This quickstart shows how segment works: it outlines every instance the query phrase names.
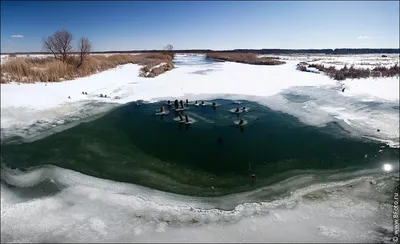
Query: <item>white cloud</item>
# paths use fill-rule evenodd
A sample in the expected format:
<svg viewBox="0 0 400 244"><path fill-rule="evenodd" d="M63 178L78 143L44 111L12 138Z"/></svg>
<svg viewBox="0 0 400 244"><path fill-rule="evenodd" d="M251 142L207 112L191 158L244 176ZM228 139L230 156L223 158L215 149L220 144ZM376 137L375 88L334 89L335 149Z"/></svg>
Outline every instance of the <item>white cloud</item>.
<svg viewBox="0 0 400 244"><path fill-rule="evenodd" d="M24 36L23 35L15 34L16 35L12 35L9 37L14 38L23 38Z"/></svg>
<svg viewBox="0 0 400 244"><path fill-rule="evenodd" d="M368 36L358 36L358 39L370 39L370 37Z"/></svg>

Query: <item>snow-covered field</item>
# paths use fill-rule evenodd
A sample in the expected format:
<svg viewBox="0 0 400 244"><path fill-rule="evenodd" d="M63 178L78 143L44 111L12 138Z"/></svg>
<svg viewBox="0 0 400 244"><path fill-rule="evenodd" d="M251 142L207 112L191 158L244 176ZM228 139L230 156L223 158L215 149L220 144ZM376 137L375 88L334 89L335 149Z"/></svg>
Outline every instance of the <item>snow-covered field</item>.
<svg viewBox="0 0 400 244"><path fill-rule="evenodd" d="M43 54L20 54L13 56L9 57L11 56L6 54L5 55L1 55L1 64L3 64L3 63L16 58L43 58L50 57L53 55Z"/></svg>
<svg viewBox="0 0 400 244"><path fill-rule="evenodd" d="M352 175L353 180L327 184L316 185L295 191L288 198L270 202L241 204L233 210L217 210L216 206L227 204L234 198L247 197L242 195L227 196L209 201L163 193L142 187L97 179L75 172L55 167L48 167L25 172L2 170L2 177L18 186L33 186L45 178L68 187L53 196L25 200L13 190L1 184L1 211L2 241L7 239L6 233L21 237L19 241L81 241L194 242L373 242L389 237L394 227L389 222L392 205L384 193L392 186L391 175L378 168L370 173L382 173L379 179ZM1 84L1 130L2 140L16 135L29 139L35 139L43 134L48 135L117 106L139 99L152 102L162 99L186 98L190 100L222 98L251 100L297 117L304 123L316 126L324 126L327 122L337 121L356 136L365 136L388 142L392 146L399 146L399 78L347 80L343 82L337 82L323 75L297 71L296 64L303 58L287 57L287 64L279 66L256 66L234 63L207 63L201 55L176 55L180 65L175 69L152 79L138 77L140 66L131 64L87 77L61 83ZM312 174L300 176L274 187L284 187L314 178ZM262 194L263 188L244 195ZM390 162L394 167L393 171L398 171L398 162ZM106 94L109 98L100 98L99 93ZM346 92L341 92L341 87L346 87ZM89 95L82 95L82 91L86 91Z"/></svg>
<svg viewBox="0 0 400 244"><path fill-rule="evenodd" d="M279 55L277 56L284 60L297 60L310 63L308 64L321 64L328 67L333 66L337 69L342 69L346 64L349 68L352 64L356 68L373 69L373 68L382 66L386 67L390 67L396 64L399 65L400 58L398 54L384 54L388 57L382 57L383 54L373 54L353 55L325 55L319 54L315 55L311 54L309 55ZM262 56L274 56L276 55L259 55Z"/></svg>

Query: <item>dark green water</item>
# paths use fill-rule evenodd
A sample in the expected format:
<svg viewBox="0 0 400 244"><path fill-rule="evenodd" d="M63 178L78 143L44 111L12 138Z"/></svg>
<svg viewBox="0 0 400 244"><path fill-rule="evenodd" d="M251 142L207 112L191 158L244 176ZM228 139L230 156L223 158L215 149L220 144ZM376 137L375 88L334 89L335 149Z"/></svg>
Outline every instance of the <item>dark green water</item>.
<svg viewBox="0 0 400 244"><path fill-rule="evenodd" d="M248 123L242 130L233 123L240 118L229 111L237 106L226 100L215 100L220 106L215 110L211 107L190 107L186 114L198 121L188 127L173 120L175 116L173 112L163 117L155 115L156 110L160 107L160 103L139 105L133 103L117 108L99 119L83 124L34 142L16 145L2 145L2 157L5 164L12 167L23 168L46 164L50 164L77 171L97 177L138 184L166 191L190 195L218 195L247 190L275 182L303 170L347 169L354 170L377 167L384 160L399 160L398 149L385 148L382 153L378 153L382 144L352 139L337 124L333 123L323 128L318 128L304 125L292 116L274 111L255 103L245 102L239 106L250 107L250 111L241 115ZM250 172L255 173L258 179L254 181L250 176Z"/></svg>

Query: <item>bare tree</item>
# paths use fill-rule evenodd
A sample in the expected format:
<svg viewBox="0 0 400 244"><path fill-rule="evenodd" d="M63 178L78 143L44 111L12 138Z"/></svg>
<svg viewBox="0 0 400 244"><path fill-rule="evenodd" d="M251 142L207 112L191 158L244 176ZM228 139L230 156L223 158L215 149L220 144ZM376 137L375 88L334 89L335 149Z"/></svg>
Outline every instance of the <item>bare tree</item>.
<svg viewBox="0 0 400 244"><path fill-rule="evenodd" d="M81 37L78 44L78 49L80 57L78 67L80 67L83 63L86 57L90 54L92 46L92 45L88 38L82 37Z"/></svg>
<svg viewBox="0 0 400 244"><path fill-rule="evenodd" d="M71 42L73 38L72 34L66 30L62 30L56 32L52 35L43 40L43 46L44 50L49 51L53 54L55 58L64 62L66 62L68 57L68 55L72 48L71 43Z"/></svg>
<svg viewBox="0 0 400 244"><path fill-rule="evenodd" d="M164 49L166 51L172 51L173 50L173 46L169 44L165 46Z"/></svg>
<svg viewBox="0 0 400 244"><path fill-rule="evenodd" d="M169 44L168 45L164 47L164 54L166 54L170 56L172 59L174 55L173 54L172 49L173 51L173 46Z"/></svg>

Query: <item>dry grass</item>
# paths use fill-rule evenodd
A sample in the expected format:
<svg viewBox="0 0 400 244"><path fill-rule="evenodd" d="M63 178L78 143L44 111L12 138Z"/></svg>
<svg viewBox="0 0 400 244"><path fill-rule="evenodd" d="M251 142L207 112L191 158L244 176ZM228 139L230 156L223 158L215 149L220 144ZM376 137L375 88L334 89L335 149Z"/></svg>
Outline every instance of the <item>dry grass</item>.
<svg viewBox="0 0 400 244"><path fill-rule="evenodd" d="M234 62L249 64L258 65L277 65L284 64L285 62L273 57L258 57L258 54L250 53L224 53L220 52L222 53L207 53L206 56L208 58L218 60Z"/></svg>
<svg viewBox="0 0 400 244"><path fill-rule="evenodd" d="M144 75L144 77L153 77L173 68L174 67L172 61L173 57L171 54L161 53L148 53L139 55L119 54L107 56L97 55L89 56L82 66L78 67L79 59L75 56L70 56L66 63L64 63L51 57L41 58L16 58L1 64L1 83L6 83L14 81L23 83L46 82L56 82L87 76L116 67L120 65L131 63L142 65L141 70L151 70ZM169 69L156 69L153 72L150 68L161 63L166 63Z"/></svg>
<svg viewBox="0 0 400 244"><path fill-rule="evenodd" d="M347 65L340 69L336 69L334 66L326 67L324 65L316 64L311 64L307 67L313 67L323 72L327 75L336 80L355 79L365 78L372 77L389 77L400 76L400 69L397 64L388 68L386 67L376 67L373 69L353 68L355 66L347 67ZM304 71L302 68L305 64L299 64L300 70Z"/></svg>
<svg viewBox="0 0 400 244"><path fill-rule="evenodd" d="M303 63L299 63L297 66L300 71L305 71L303 72L307 71L307 66Z"/></svg>
<svg viewBox="0 0 400 244"><path fill-rule="evenodd" d="M161 63L153 62L155 63L151 63L143 67L140 72L139 76L144 77L149 77L151 78L161 74L174 68L173 64L171 63L164 62L160 64Z"/></svg>

